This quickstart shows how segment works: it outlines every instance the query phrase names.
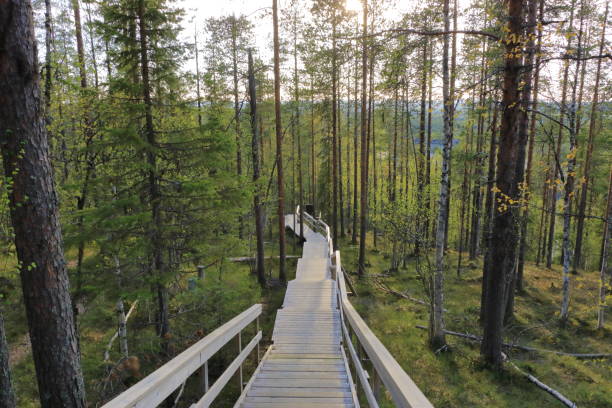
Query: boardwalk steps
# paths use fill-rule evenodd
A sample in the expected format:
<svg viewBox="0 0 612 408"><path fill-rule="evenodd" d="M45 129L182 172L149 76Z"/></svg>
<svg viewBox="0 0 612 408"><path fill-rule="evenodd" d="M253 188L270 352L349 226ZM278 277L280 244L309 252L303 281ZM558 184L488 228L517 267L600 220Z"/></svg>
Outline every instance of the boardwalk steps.
<svg viewBox="0 0 612 408"><path fill-rule="evenodd" d="M324 237L305 226L305 241L302 255L297 264L296 279L289 282L282 309L278 310L272 337L273 344L270 351L261 363L260 368L235 406L243 408L276 407L312 407L316 408L329 407L334 408L358 406L351 376L345 356L341 347L341 328L335 281L331 279L328 244ZM286 224L292 228L294 222L292 216L287 216Z"/></svg>

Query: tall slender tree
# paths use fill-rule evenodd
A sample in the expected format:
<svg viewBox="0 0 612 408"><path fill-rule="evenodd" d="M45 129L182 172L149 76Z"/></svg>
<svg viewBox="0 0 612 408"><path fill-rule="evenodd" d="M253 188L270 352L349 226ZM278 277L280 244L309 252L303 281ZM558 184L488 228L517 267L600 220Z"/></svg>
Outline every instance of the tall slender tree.
<svg viewBox="0 0 612 408"><path fill-rule="evenodd" d="M430 342L434 348L438 349L446 345L444 320L443 316L444 310L443 304L444 296L444 271L445 267L444 258L446 224L448 220L448 196L450 192L449 180L450 152L453 136L451 129L451 117L453 113L453 101L450 92L449 53L450 9L449 0L444 0L443 6L444 24L442 68L443 84L443 121L444 143L442 169L438 202L438 217L436 225L435 246L436 262L432 288L432 308L430 320Z"/></svg>
<svg viewBox="0 0 612 408"><path fill-rule="evenodd" d="M257 250L256 253L256 270L259 283L264 286L266 281L265 277L264 238L264 217L259 190L260 168L260 164L259 135L257 102L256 85L252 52L249 48L248 53L248 59L249 101L251 121L252 141L251 147L252 151L253 179L254 188L253 203L255 219L256 241Z"/></svg>
<svg viewBox="0 0 612 408"><path fill-rule="evenodd" d="M277 211L279 234L279 280L285 284L287 280L286 273L285 231L284 203L285 197L285 192L283 174L282 140L283 136L281 110L281 102L280 83L281 79L280 70L280 43L278 25L278 0L273 0L273 25L274 47L274 79L275 123L276 147L277 184L278 204Z"/></svg>
<svg viewBox="0 0 612 408"><path fill-rule="evenodd" d="M359 249L358 270L359 276L365 276L366 238L367 227L368 193L368 152L367 129L368 125L367 120L367 91L368 69L368 0L363 0L362 46L362 71L361 102L361 139L360 164L361 168L360 189L360 228Z"/></svg>

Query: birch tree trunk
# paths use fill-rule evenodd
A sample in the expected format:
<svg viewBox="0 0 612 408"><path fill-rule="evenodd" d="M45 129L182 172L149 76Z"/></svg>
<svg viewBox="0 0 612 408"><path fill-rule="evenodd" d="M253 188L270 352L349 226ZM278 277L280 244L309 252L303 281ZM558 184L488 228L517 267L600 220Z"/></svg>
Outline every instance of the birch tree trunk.
<svg viewBox="0 0 612 408"><path fill-rule="evenodd" d="M436 260L433 280L432 309L430 316L430 344L436 350L446 345L444 318L444 296L443 289L445 265L444 259L445 237L448 207L449 182L450 150L452 144L451 117L453 110L453 101L449 92L450 79L449 72L449 34L444 34L443 41L442 75L443 79L443 123L444 143L442 169L438 202L439 209L436 226L435 247L435 254ZM449 0L444 0L443 8L445 33L450 30L450 21Z"/></svg>
<svg viewBox="0 0 612 408"><path fill-rule="evenodd" d="M546 264L547 268L551 268L553 263L554 241L556 219L557 199L557 185L556 181L557 177L561 173L560 164L555 166L553 172L552 189L550 197L550 216L548 235ZM559 115L559 127L555 157L553 157L553 163L561 163L560 157L562 140L566 112L567 94L567 90L569 74L569 60L564 61L561 103ZM569 27L570 33L573 29L575 0L571 1L571 10ZM569 35L567 41L566 50L570 53L573 35Z"/></svg>
<svg viewBox="0 0 612 408"><path fill-rule="evenodd" d="M121 353L122 357L127 358L129 354L127 338L127 322L126 317L123 300L120 299L117 303L116 308L118 319L118 336L120 348Z"/></svg>

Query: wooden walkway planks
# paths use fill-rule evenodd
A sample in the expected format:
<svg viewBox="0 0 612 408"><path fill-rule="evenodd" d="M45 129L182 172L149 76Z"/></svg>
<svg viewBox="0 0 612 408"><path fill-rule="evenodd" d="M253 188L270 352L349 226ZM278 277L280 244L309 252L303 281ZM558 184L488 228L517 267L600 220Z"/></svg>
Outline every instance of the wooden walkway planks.
<svg viewBox="0 0 612 408"><path fill-rule="evenodd" d="M289 282L282 309L278 310L272 337L273 343L270 351L260 365L255 377L236 405L244 408L275 407L298 408L336 408L355 407L354 396L352 392L351 379L341 347L340 317L337 307L336 286L330 275L329 248L325 238L304 225L305 241L302 256L298 261L296 279ZM287 215L285 224L293 230L294 224L293 215ZM299 232L299 222L295 227Z"/></svg>

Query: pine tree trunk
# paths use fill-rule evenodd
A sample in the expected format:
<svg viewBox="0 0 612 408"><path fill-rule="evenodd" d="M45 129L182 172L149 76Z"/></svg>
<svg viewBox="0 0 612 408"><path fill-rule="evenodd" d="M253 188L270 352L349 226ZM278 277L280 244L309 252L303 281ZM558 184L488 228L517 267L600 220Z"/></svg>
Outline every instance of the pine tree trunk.
<svg viewBox="0 0 612 408"><path fill-rule="evenodd" d="M358 164L359 140L358 129L359 129L358 106L358 81L359 77L358 68L358 57L355 57L355 64L354 87L354 118L353 141L353 183L354 187L353 194L353 206L352 229L351 245L357 244L357 240L358 208L359 210L358 197L359 190L358 185L358 175L359 171ZM358 34L358 23L357 21L356 33Z"/></svg>
<svg viewBox="0 0 612 408"><path fill-rule="evenodd" d="M234 106L234 121L236 150L236 167L237 177L240 179L242 175L242 138L240 122L240 108L238 84L238 68L237 45L237 25L236 17L232 15L231 22L231 34L232 50L231 48L232 62L233 88ZM241 240L243 236L243 216L238 216L238 235Z"/></svg>
<svg viewBox="0 0 612 408"><path fill-rule="evenodd" d="M432 190L430 186L431 182L431 150L432 128L433 98L432 92L433 86L433 59L434 45L431 41L429 48L429 58L428 69L429 73L428 78L428 90L427 129L427 134L425 158L425 199L424 208L426 209L427 213L424 230L425 240L427 248L431 247L429 233L430 229L431 209L431 196Z"/></svg>
<svg viewBox="0 0 612 408"><path fill-rule="evenodd" d="M281 79L280 72L280 45L278 29L278 9L277 0L273 0L273 20L274 42L274 88L275 110L276 155L278 194L278 213L277 211L279 234L279 279L282 283L286 283L287 279L286 274L285 231L284 208L285 192L283 176L282 143L282 128L281 107L280 84Z"/></svg>
<svg viewBox="0 0 612 408"><path fill-rule="evenodd" d="M260 166L260 161L259 140L260 136L257 122L258 118L256 86L252 54L251 49L248 50L249 84L249 100L251 121L252 139L251 149L252 147L253 181L255 192L253 196L253 201L255 220L256 246L256 272L259 284L263 287L266 283L265 272L264 241L264 218L263 209L259 192ZM302 194L301 176L300 178L300 194ZM300 196L300 203L303 197ZM304 212L301 210L300 215ZM302 208L302 203L299 208Z"/></svg>
<svg viewBox="0 0 612 408"><path fill-rule="evenodd" d="M516 245L518 241L518 228L515 222L516 210L511 206L509 201L502 200L493 220L493 233L491 241L489 270L487 272L487 286L485 304L483 340L481 346L481 354L487 364L498 370L502 364L503 319L506 303L505 295L508 283L515 267L516 253ZM501 192L496 194L496 198L502 198L501 193L516 201L518 197L518 182L516 175L517 160L519 151L519 141L517 135L517 116L520 110L519 103L519 84L521 65L521 59L515 57L514 48L519 47L523 21L523 0L508 0L508 30L506 42L501 125L499 150L497 164L497 187ZM507 208L501 205L506 204Z"/></svg>
<svg viewBox="0 0 612 408"><path fill-rule="evenodd" d="M334 251L338 248L338 169L338 154L337 117L337 80L336 76L337 72L336 49L336 20L335 7L332 19L332 53L331 57L332 61L332 142L332 199L333 203L332 216L332 228Z"/></svg>
<svg viewBox="0 0 612 408"><path fill-rule="evenodd" d="M368 42L367 37L368 29L367 25L368 9L368 0L363 0L363 21L362 44L362 78L361 101L361 145L360 160L361 164L360 207L360 231L359 248L358 271L360 277L365 276L365 257L366 243L368 196L367 185L368 187L368 168L367 164L368 160L367 129L367 101L368 57L367 52Z"/></svg>
<svg viewBox="0 0 612 408"><path fill-rule="evenodd" d="M484 239L486 248L486 252L484 257L483 274L481 289L480 322L484 322L484 316L488 274L490 263L492 233L493 219L495 215L495 204L494 200L495 196L493 189L495 186L495 177L496 155L498 143L497 138L499 105L498 107L497 94L495 92L493 100L494 107L493 114L493 118L491 126L491 137L488 160L488 167L486 191L485 206L484 235Z"/></svg>
<svg viewBox="0 0 612 408"><path fill-rule="evenodd" d="M4 327L4 322L1 309L0 311L0 407L7 408L15 408L16 404L15 395L13 390L9 365L9 350Z"/></svg>
<svg viewBox="0 0 612 408"><path fill-rule="evenodd" d="M599 92L601 76L601 70L602 58L597 59L597 66L593 91L593 95L591 107L586 154L583 172L583 179L578 210L576 238L574 257L573 269L577 270L581 261L585 219L585 213L588 195L588 191L591 180L591 162L592 158L594 141L596 134L596 127L599 99ZM599 48L599 55L603 55L605 44L605 28L607 23L608 9L609 3L606 3L606 10L604 16L604 22L601 34Z"/></svg>
<svg viewBox="0 0 612 408"><path fill-rule="evenodd" d="M584 16L584 0L581 0L580 15L580 26L578 36L576 69L574 83L572 87L572 93L568 116L570 151L567 157L567 171L565 176L564 193L564 206L562 271L563 275L562 282L562 300L560 318L562 326L569 320L570 288L570 270L572 262L572 252L570 240L571 226L571 203L574 192L574 186L577 144L576 107L576 100L577 86L581 63L582 49L583 26Z"/></svg>
<svg viewBox="0 0 612 408"><path fill-rule="evenodd" d="M531 99L532 74L533 58L535 52L534 47L533 40L529 40L525 47L525 55L522 63L526 66L522 73L522 77L521 84L523 88L520 102L521 108L517 118L518 122L517 138L518 140L518 148L516 172L516 180L521 183L518 187L518 198L522 200L525 196L524 184L525 176L525 164L527 153L526 149L528 138L527 126L528 122L527 107ZM510 282L507 288L506 295L507 302L504 317L504 325L508 324L514 317L514 303L518 274L518 255L517 260L511 276ZM521 205L519 200L519 209L517 213L519 226L519 246L517 256L520 252L520 231L521 215L524 216L522 203ZM527 9L534 12L529 18L535 22L535 5L528 4ZM533 30L535 26L528 23L530 33L526 34L530 38L534 37Z"/></svg>
<svg viewBox="0 0 612 408"><path fill-rule="evenodd" d="M145 135L148 146L146 157L148 167L147 182L149 194L151 217L151 223L149 233L151 241L151 255L153 266L152 274L155 282L154 289L157 294L158 307L156 324L158 336L161 338L162 350L165 354L169 354L169 344L168 339L170 330L168 304L168 294L163 279L164 272L163 255L164 250L162 236L163 224L161 210L161 194L159 186L159 180L156 151L157 147L156 134L153 122L153 102L151 96L151 89L149 71L148 29L146 24L145 7L145 0L139 0L138 9L140 48L140 65L142 81L142 93L145 109Z"/></svg>
<svg viewBox="0 0 612 408"><path fill-rule="evenodd" d="M366 163L368 171L367 173L372 177L373 184L371 192L371 197L367 197L373 202L372 212L376 215L377 207L377 189L378 185L377 180L376 140L375 136L374 117L375 119L374 88L374 69L376 53L372 52L369 62L369 92L368 105L367 128L367 151L368 163ZM374 248L377 248L377 235L376 224L374 224L372 229L373 243ZM371 153L372 170L372 174L369 173L370 165L370 155ZM368 207L368 213L371 211Z"/></svg>
<svg viewBox="0 0 612 408"><path fill-rule="evenodd" d="M529 0L528 4L527 53L525 60L525 65L527 69L524 74L525 88L522 99L522 105L524 110L521 114L521 122L519 126L519 132L527 132L528 121L530 121L529 126L529 144L524 186L524 212L521 218L521 225L519 251L519 255L516 286L517 291L523 292L524 288L524 270L527 242L527 228L529 217L529 206L531 190L531 171L533 163L533 153L535 141L536 112L538 105L538 97L540 73L540 65L541 59L540 55L542 34L542 29L538 28L537 40L537 44L534 43L533 38L537 21L537 15L539 12L539 19L543 20L543 14L544 0ZM530 109L532 110L531 115L527 114ZM536 56L534 67L534 56Z"/></svg>
<svg viewBox="0 0 612 408"><path fill-rule="evenodd" d="M51 0L45 0L45 64L44 68L45 80L45 86L44 91L47 123L47 127L51 123L50 112L52 85L52 41L53 37L52 26L52 15Z"/></svg>
<svg viewBox="0 0 612 408"><path fill-rule="evenodd" d="M80 364L75 326L71 303L59 218L58 199L55 189L39 86L39 75L31 5L29 1L0 2L0 72L0 134L2 138L0 145L5 175L12 180L9 196L9 205L20 272L23 297L27 316L42 408L64 407L69 408L85 408L85 389Z"/></svg>

